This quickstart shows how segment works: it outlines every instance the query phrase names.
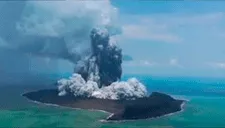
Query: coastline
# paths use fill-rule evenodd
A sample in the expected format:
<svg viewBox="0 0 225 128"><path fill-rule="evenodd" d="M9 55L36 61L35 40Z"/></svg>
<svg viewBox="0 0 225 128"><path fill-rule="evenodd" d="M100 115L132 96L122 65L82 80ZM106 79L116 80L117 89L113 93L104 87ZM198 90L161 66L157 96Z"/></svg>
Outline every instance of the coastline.
<svg viewBox="0 0 225 128"><path fill-rule="evenodd" d="M65 106L59 105L58 104L44 103L38 101L32 100L22 95L25 94L27 93L22 93L24 94L21 94L21 96L26 98L28 101L29 102L35 103L36 104L50 106L62 108L72 109L73 111L73 109L76 110L84 110L93 111L97 111L109 114L113 114L111 113L103 110L93 109L87 109L77 108Z"/></svg>
<svg viewBox="0 0 225 128"><path fill-rule="evenodd" d="M99 121L104 123L117 122L135 121L138 120L148 120L162 118L160 117L172 116L172 115L180 113L184 111L184 107L187 101L188 102L190 100L183 99L182 98L183 102L180 106L180 110L175 112L170 113L163 115L155 117L152 117L144 119L132 119L116 120L106 120L108 119L114 115L115 114L104 110L96 109L87 109L79 108L64 106L56 104L49 103L45 103L38 101L32 100L28 98L25 96L23 95L27 93L27 92L24 93L23 93L20 95L24 97L30 102L31 102L41 105L51 106L55 107L64 108L77 110L81 110L96 111L105 113L110 114L107 118L106 116L106 119L100 119ZM177 97L176 99L178 99Z"/></svg>
<svg viewBox="0 0 225 128"><path fill-rule="evenodd" d="M182 100L183 100L187 102L189 102L191 100L187 98L186 99L184 95L171 95L173 94L169 95L175 99ZM186 97L187 97L187 96L186 95Z"/></svg>
<svg viewBox="0 0 225 128"><path fill-rule="evenodd" d="M119 122L117 123L122 122L128 122L140 120L147 120L158 119L164 117L170 116L183 112L184 110L185 103L189 101L184 101L180 106L181 110L179 111L174 112L163 115L162 116L154 117L143 119L128 120L112 120L108 121L110 120L104 120L106 119L100 120L100 121L104 123L111 123L116 122L114 123ZM114 115L113 112L111 115L106 118L107 119Z"/></svg>

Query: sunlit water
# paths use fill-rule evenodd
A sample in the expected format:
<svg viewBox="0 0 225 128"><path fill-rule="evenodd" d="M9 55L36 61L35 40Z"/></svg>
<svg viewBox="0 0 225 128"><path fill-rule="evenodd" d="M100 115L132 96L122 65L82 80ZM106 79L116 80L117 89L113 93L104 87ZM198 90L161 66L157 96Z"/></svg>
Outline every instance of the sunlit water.
<svg viewBox="0 0 225 128"><path fill-rule="evenodd" d="M175 97L183 98L189 100L185 106L185 110L180 113L155 119L142 120L111 123L103 123L98 120L104 119L108 114L101 112L90 111L84 110L78 110L48 106L41 104L37 104L30 102L25 98L20 96L22 93L33 90L36 90L40 88L49 88L47 87L34 87L36 86L25 87L21 86L21 87L12 88L11 86L4 87L0 87L0 109L0 127L75 127L80 128L84 127L97 128L112 128L116 127L129 128L159 128L157 127L179 128L212 127L225 127L225 110L224 112L225 104L225 81L222 79L194 78L175 78L161 77L141 76L137 77L148 87L149 91L159 91L171 94ZM126 79L128 76L123 78Z"/></svg>

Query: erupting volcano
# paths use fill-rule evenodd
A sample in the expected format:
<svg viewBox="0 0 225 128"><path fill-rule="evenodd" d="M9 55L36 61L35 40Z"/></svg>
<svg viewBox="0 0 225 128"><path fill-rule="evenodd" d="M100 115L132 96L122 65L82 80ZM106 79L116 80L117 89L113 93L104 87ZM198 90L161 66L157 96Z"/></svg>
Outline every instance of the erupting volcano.
<svg viewBox="0 0 225 128"><path fill-rule="evenodd" d="M79 61L75 69L75 73L68 80L66 79L59 80L58 83L59 96L65 95L68 93L72 93L76 96L94 97L98 98L109 99L130 99L143 97L147 96L147 92L145 86L138 81L137 79L133 78L130 79L126 82L120 82L122 71L121 65L122 63L122 50L117 46L116 42L111 39L107 29L94 28L90 34L91 44L91 48L92 52L86 59Z"/></svg>
<svg viewBox="0 0 225 128"><path fill-rule="evenodd" d="M184 101L182 100L177 100L165 94L154 92L149 95L148 94L146 87L135 78L131 78L126 81L121 81L122 71L122 49L118 47L115 36L121 33L116 16L117 12L115 8L111 5L109 1L80 1L66 0L68 1L46 2L29 1L25 9L27 9L29 13L24 14L21 19L17 24L17 28L21 35L19 39L24 39L20 42L17 43L18 47L8 47L12 49L31 54L53 58L62 59L72 62L75 65L74 72L71 77L58 80L56 89L48 89L25 93L24 96L33 101L37 101L43 103L53 104L75 108L102 110L113 114L106 119L111 120L143 119L156 117L182 110L181 106ZM62 8L69 7L66 9Z"/></svg>
<svg viewBox="0 0 225 128"><path fill-rule="evenodd" d="M108 121L121 120L128 120L143 119L161 116L167 114L175 112L182 110L183 100L177 100L165 94L154 92L149 96L146 89L144 85L139 82L136 78L131 78L126 82L120 81L122 72L121 63L122 65L122 51L110 38L110 36L106 29L96 29L96 28L91 31L90 37L92 50L91 53L88 57L84 59L79 61L75 69L75 73L68 79L62 79L58 81L58 90L41 90L36 92L32 92L24 94L24 96L32 100L44 103L53 104L75 108L102 110L107 112L112 113L107 119Z"/></svg>

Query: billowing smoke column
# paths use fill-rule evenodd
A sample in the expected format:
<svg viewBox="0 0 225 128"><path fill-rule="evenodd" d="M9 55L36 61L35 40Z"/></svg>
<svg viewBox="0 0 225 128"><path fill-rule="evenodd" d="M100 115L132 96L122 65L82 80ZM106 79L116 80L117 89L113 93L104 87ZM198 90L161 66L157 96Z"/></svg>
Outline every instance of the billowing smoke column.
<svg viewBox="0 0 225 128"><path fill-rule="evenodd" d="M0 2L0 49L2 49L19 52L32 57L37 55L41 58L58 59L66 60L72 62L75 66L75 73L68 79L59 80L59 96L68 93L72 93L77 96L85 96L111 99L128 98L142 97L146 95L146 90L144 86L135 79L131 79L126 82L119 82L122 72L121 65L122 59L121 49L116 46L113 40L113 36L121 33L117 20L117 9L112 6L109 0L67 0L63 1L22 1Z"/></svg>
<svg viewBox="0 0 225 128"><path fill-rule="evenodd" d="M78 71L77 73L81 74L82 77L87 81L87 80L91 80L97 82L99 86L100 87L109 85L113 82L120 80L122 72L121 64L122 62L122 51L121 49L117 47L116 43L111 40L108 32L107 29L94 28L91 32L90 39L91 37L91 43L92 53L90 57L87 61L83 66L84 67L79 67Z"/></svg>
<svg viewBox="0 0 225 128"><path fill-rule="evenodd" d="M83 61L83 64L74 71L76 72L73 76L68 79L70 80L63 79L58 81L59 87L58 85L59 94L60 96L65 95L68 93L72 93L76 96L93 97L107 99L115 99L113 100L122 99L133 99L147 96L147 92L145 86L138 81L137 79L133 78L130 79L126 82L119 82L122 72L121 66L122 62L122 51L110 37L109 33L108 33L107 29L94 28L91 32L91 37L90 35L91 41L92 53L90 57Z"/></svg>

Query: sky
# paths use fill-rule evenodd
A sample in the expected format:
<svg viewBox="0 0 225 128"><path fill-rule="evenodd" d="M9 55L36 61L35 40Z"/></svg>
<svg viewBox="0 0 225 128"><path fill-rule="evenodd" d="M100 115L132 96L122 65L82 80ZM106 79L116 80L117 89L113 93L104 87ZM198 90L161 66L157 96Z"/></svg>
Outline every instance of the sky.
<svg viewBox="0 0 225 128"><path fill-rule="evenodd" d="M36 4L34 0L31 5L27 6L24 1L15 1L11 2L1 1L0 4L0 76L3 71L17 74L26 72L43 73L58 73L60 74L73 73L74 64L68 63L65 59L61 60L45 55L48 54L59 55L65 50L60 39L58 40L61 36L70 39L83 39L89 43L89 29L99 24L111 24L117 28L117 14L119 18L118 22L122 29L122 33L118 36L118 43L123 50L123 54L131 56L133 60L123 62L123 74L143 74L159 76L176 76L225 77L225 1L165 1L137 0L111 0L111 4L108 1L98 4L95 2L89 3L85 6L81 4L69 3L60 4L55 1L48 5L44 4ZM112 20L107 20L99 14L111 14ZM111 5L118 9L118 13L110 13ZM77 19L82 22L73 22L73 18ZM73 51L74 46L69 44L69 48ZM76 38L70 33L77 33ZM11 49L16 49L17 53ZM18 25L20 22L25 23ZM33 9L33 12L28 9Z"/></svg>
<svg viewBox="0 0 225 128"><path fill-rule="evenodd" d="M225 1L191 1L161 1L135 0L131 1L121 0L112 0L112 4L119 9L119 16L123 32L119 37L119 44L122 48L124 54L127 54L133 57L133 61L125 62L123 65L125 74L147 74L161 76L195 76L218 77L225 77Z"/></svg>

